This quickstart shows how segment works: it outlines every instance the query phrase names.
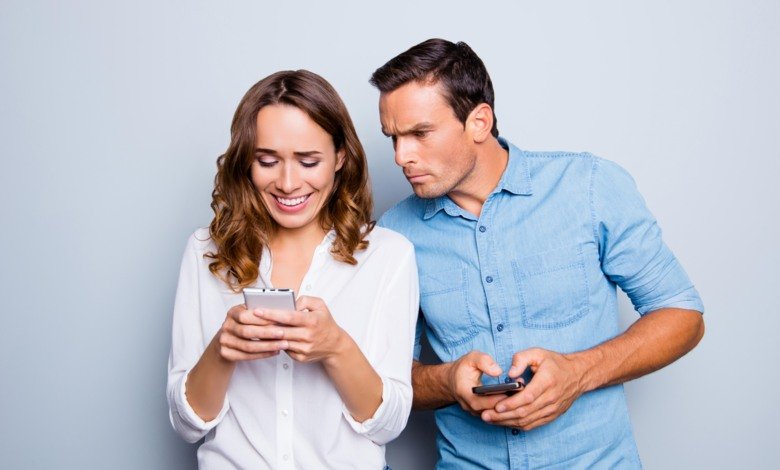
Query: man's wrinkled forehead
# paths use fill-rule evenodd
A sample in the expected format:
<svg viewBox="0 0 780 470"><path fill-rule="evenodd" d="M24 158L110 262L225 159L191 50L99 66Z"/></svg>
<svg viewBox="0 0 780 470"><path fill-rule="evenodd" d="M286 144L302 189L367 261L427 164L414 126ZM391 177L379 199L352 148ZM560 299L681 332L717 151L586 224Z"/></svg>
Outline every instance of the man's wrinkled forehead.
<svg viewBox="0 0 780 470"><path fill-rule="evenodd" d="M447 115L453 115L452 110L442 93L441 86L437 83L432 84L416 82L410 82L392 91L381 93L379 102L380 118L383 133L387 135L395 135L401 132L410 132L421 124L432 124L443 112Z"/></svg>

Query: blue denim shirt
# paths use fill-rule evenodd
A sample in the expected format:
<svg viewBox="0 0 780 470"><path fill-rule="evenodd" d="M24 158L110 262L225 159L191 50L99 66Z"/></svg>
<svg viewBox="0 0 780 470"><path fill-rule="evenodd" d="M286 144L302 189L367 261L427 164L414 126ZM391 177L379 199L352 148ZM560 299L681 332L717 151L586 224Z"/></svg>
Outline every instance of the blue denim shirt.
<svg viewBox="0 0 780 470"><path fill-rule="evenodd" d="M419 358L421 334L424 330L434 351L442 361L452 361L473 350L489 353L506 373L514 353L534 346L565 353L588 349L619 334L616 286L625 291L641 315L667 306L703 311L701 299L675 256L663 242L659 227L629 175L615 164L586 153L544 153L523 151L499 138L509 153L508 164L496 188L485 201L479 218L460 208L446 196L427 200L412 195L385 213L379 224L404 234L415 246L419 272L422 315L418 324L415 357ZM488 469L641 467L629 420L623 387L619 384L586 393L555 421L527 432L485 423L454 404L436 411L439 469ZM506 380L483 376L484 383Z"/></svg>

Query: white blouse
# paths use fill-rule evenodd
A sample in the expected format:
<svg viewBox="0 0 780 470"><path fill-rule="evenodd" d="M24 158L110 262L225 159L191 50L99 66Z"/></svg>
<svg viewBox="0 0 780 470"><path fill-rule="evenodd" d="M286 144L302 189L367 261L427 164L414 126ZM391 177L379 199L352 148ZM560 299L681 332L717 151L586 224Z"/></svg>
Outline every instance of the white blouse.
<svg viewBox="0 0 780 470"><path fill-rule="evenodd" d="M199 468L294 469L382 469L385 464L384 444L398 436L406 424L412 401L411 375L412 353L419 299L416 263L412 244L402 236L385 228L377 227L368 235L369 247L354 254L358 262L355 266L334 260L329 251L336 232L331 231L315 251L311 265L302 282L300 295L320 297L324 300L336 322L352 337L380 377L383 383L382 402L372 418L360 423L353 419L320 363L298 363L283 352L274 357L237 363L221 412L214 420L205 423L191 408L185 396L185 378L221 326L229 309L243 302L242 293L235 293L210 273L204 253L217 251L206 229L197 230L189 239L182 261L173 317L172 342L169 360L167 394L172 426L186 441L194 442L205 436L205 440L198 450ZM271 257L266 248L261 259L259 287L270 287Z"/></svg>

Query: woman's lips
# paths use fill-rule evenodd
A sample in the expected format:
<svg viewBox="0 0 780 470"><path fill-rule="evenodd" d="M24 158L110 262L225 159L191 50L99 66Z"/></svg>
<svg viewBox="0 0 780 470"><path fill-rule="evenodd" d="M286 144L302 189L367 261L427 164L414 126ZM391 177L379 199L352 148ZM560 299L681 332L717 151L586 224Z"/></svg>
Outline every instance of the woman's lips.
<svg viewBox="0 0 780 470"><path fill-rule="evenodd" d="M299 211L305 208L310 198L311 194L307 194L307 195L295 197L282 197L273 195L274 200L277 206L281 211L289 213L294 213Z"/></svg>

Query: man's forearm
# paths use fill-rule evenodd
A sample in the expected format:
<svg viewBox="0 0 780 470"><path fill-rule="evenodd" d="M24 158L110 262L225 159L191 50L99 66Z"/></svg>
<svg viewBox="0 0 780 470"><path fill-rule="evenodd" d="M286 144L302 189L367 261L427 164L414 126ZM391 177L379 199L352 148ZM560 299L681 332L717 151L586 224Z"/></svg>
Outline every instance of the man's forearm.
<svg viewBox="0 0 780 470"><path fill-rule="evenodd" d="M581 369L581 387L584 392L602 387L625 382L645 375L661 368L677 360L696 346L704 334L704 325L702 316L698 311L670 308L665 308L647 314L638 320L624 333L591 349L567 355L568 358L576 361Z"/></svg>
<svg viewBox="0 0 780 470"><path fill-rule="evenodd" d="M413 403L412 405L414 409L434 409L450 405L456 402L450 391L448 384L450 368L453 363L446 363L434 365L426 365L414 360L412 368Z"/></svg>

